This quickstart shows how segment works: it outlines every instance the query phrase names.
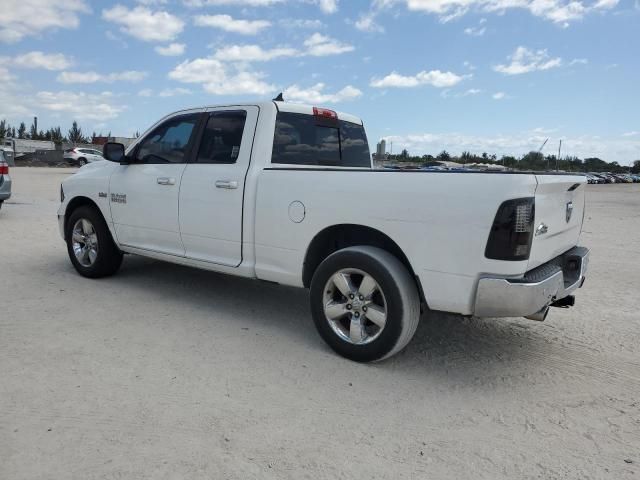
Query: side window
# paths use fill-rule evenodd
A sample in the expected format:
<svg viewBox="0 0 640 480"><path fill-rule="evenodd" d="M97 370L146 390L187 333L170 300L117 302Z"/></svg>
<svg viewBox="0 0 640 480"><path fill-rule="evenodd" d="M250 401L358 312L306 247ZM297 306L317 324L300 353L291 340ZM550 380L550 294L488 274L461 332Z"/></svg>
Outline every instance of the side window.
<svg viewBox="0 0 640 480"><path fill-rule="evenodd" d="M237 111L227 111L215 112L210 115L203 133L201 142L196 160L197 163L208 163L231 164L236 162L239 154L246 120L246 111L241 110Z"/></svg>
<svg viewBox="0 0 640 480"><path fill-rule="evenodd" d="M136 161L142 163L185 163L191 138L196 125L198 121L199 114L193 114L175 117L168 120L159 126L146 137L137 148Z"/></svg>
<svg viewBox="0 0 640 480"><path fill-rule="evenodd" d="M371 162L367 139L362 125L341 120L331 121L324 119L319 119L312 115L284 112L280 112L277 116L271 163L282 164L348 167L371 167Z"/></svg>

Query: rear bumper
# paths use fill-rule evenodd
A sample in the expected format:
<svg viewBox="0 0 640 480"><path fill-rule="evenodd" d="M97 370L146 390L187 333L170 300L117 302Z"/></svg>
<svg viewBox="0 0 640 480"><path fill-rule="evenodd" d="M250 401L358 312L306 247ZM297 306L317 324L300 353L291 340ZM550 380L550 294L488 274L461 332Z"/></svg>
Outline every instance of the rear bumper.
<svg viewBox="0 0 640 480"><path fill-rule="evenodd" d="M532 315L544 309L552 303L571 294L575 290L581 287L584 282L589 260L589 249L582 247L575 247L550 261L526 273L522 279L488 278L480 278L477 288L474 315L481 317L515 317Z"/></svg>

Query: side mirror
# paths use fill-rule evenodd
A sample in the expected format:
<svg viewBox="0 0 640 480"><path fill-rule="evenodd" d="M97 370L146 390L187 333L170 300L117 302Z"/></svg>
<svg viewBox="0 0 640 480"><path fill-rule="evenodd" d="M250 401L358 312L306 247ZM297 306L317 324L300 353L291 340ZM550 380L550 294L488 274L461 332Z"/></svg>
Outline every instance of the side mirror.
<svg viewBox="0 0 640 480"><path fill-rule="evenodd" d="M118 163L128 163L125 154L125 148L122 143L110 142L106 142L103 147L103 157L107 160Z"/></svg>

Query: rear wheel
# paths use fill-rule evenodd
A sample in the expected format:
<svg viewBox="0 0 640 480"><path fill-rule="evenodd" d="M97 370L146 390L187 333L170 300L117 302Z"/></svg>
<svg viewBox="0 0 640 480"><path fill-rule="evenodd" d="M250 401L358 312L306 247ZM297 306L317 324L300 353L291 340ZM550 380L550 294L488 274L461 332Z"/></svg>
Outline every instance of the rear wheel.
<svg viewBox="0 0 640 480"><path fill-rule="evenodd" d="M310 299L313 318L319 333L332 349L346 358L360 362L371 362L390 357L404 348L415 334L420 314L420 302L416 284L405 266L395 257L385 250L369 246L359 246L343 249L333 254L323 261L314 274L311 285Z"/></svg>
<svg viewBox="0 0 640 480"><path fill-rule="evenodd" d="M78 161L79 166L81 167L87 164L87 160L84 158L80 158Z"/></svg>
<svg viewBox="0 0 640 480"><path fill-rule="evenodd" d="M67 244L68 255L74 267L81 275L91 278L99 278L114 274L119 268L122 262L122 254L114 243L105 221L99 211L90 206L81 206L72 212L67 222L65 235Z"/></svg>

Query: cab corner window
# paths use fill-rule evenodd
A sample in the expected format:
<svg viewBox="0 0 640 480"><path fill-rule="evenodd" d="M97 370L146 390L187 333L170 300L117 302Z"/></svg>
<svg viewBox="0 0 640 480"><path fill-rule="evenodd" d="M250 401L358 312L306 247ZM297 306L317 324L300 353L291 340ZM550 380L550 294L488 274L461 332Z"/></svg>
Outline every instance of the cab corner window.
<svg viewBox="0 0 640 480"><path fill-rule="evenodd" d="M199 114L191 114L171 118L159 126L143 140L137 150L136 161L142 163L154 164L169 163L186 163L189 145L191 138L198 120Z"/></svg>
<svg viewBox="0 0 640 480"><path fill-rule="evenodd" d="M227 111L215 112L211 114L208 120L204 131L196 160L197 163L233 164L237 161L240 151L247 113L243 110L236 111Z"/></svg>

